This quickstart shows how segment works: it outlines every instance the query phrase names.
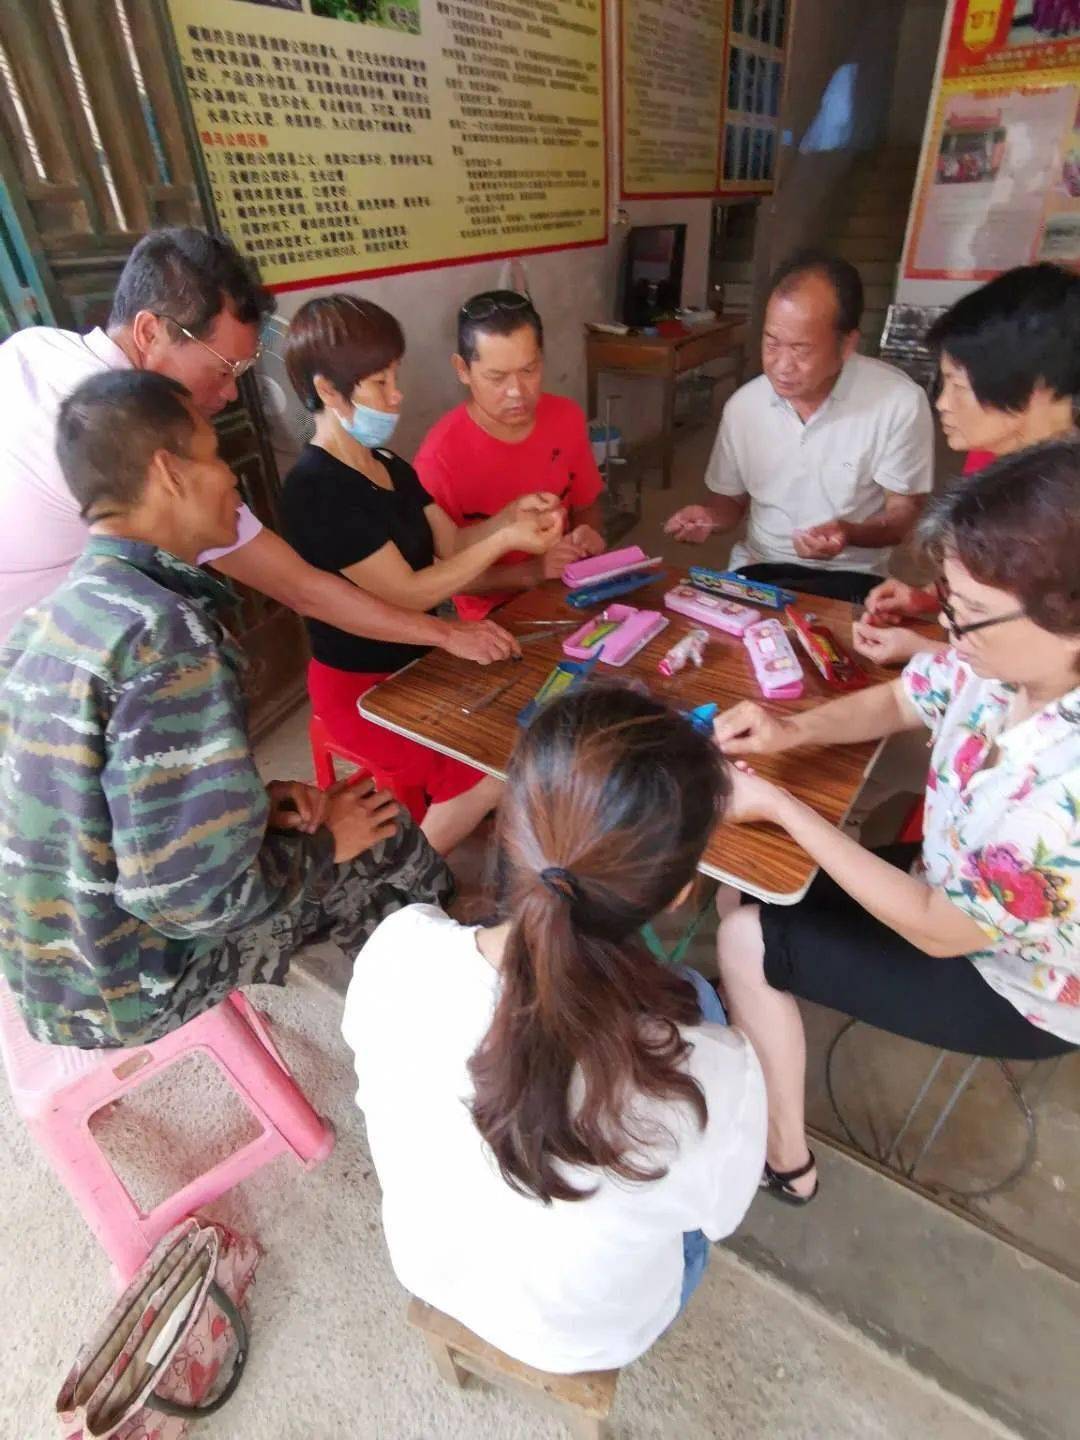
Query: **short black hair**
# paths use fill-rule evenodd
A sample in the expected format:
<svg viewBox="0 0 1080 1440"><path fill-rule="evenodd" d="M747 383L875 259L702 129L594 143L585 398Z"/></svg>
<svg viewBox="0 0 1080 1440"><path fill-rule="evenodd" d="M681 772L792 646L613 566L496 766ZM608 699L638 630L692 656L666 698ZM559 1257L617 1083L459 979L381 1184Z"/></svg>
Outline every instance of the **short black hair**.
<svg viewBox="0 0 1080 1440"><path fill-rule="evenodd" d="M130 508L139 501L153 454L162 449L183 457L189 453L196 422L188 403L191 393L179 382L158 372L125 370L102 372L82 382L61 404L58 416L56 449L61 470L83 518L91 522Z"/></svg>
<svg viewBox="0 0 1080 1440"><path fill-rule="evenodd" d="M137 243L123 268L115 290L108 325L111 330L131 323L141 310L165 315L200 337L207 333L219 313L227 307L242 324L259 324L276 309L276 300L260 281L256 261L242 256L230 240L193 227L172 227L150 232Z"/></svg>
<svg viewBox="0 0 1080 1440"><path fill-rule="evenodd" d="M543 326L540 316L529 297L515 291L497 289L478 293L464 303L458 313L457 353L470 366L477 357L477 336L482 335L509 336L527 324L535 334L538 346L543 347ZM475 320L470 312L481 310L481 318Z"/></svg>
<svg viewBox="0 0 1080 1440"><path fill-rule="evenodd" d="M802 248L791 255L775 270L770 281L768 298L789 293L807 276L818 275L831 285L837 301L836 328L839 333L845 336L860 328L864 305L864 291L861 277L854 264L822 249Z"/></svg>
<svg viewBox="0 0 1080 1440"><path fill-rule="evenodd" d="M1080 548L1080 443L1074 440L1055 440L1018 451L963 479L945 493L931 501L920 527L920 538L930 559L939 565L952 554L977 581L1016 595L1028 617L1048 632L1071 636L1080 635L1080 580L1076 558Z"/></svg>
<svg viewBox="0 0 1080 1440"><path fill-rule="evenodd" d="M977 400L983 405L1014 413L1025 410L1037 386L1044 385L1058 398L1080 395L1080 276L1056 265L1046 262L1012 269L961 298L932 324L926 342L939 354L944 353L965 370Z"/></svg>

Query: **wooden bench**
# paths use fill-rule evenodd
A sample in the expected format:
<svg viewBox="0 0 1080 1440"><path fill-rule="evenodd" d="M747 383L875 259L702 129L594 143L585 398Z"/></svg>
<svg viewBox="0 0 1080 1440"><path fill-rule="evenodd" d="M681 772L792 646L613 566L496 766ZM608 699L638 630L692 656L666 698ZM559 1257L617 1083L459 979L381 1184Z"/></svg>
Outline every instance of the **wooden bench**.
<svg viewBox="0 0 1080 1440"><path fill-rule="evenodd" d="M552 1406L577 1440L603 1440L609 1431L605 1423L613 1402L619 1370L559 1374L546 1373L512 1359L445 1314L413 1297L407 1308L407 1321L422 1333L441 1377L449 1384L461 1388L470 1374L496 1385L540 1397Z"/></svg>

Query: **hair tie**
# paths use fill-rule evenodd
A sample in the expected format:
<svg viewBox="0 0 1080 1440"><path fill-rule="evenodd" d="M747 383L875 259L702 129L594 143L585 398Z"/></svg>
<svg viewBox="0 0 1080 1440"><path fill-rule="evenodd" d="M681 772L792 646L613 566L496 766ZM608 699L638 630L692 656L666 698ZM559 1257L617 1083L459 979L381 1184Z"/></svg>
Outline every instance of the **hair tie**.
<svg viewBox="0 0 1080 1440"><path fill-rule="evenodd" d="M551 866L541 871L539 877L544 886L553 894L560 898L575 902L581 901L582 893L580 883L571 871L563 867Z"/></svg>

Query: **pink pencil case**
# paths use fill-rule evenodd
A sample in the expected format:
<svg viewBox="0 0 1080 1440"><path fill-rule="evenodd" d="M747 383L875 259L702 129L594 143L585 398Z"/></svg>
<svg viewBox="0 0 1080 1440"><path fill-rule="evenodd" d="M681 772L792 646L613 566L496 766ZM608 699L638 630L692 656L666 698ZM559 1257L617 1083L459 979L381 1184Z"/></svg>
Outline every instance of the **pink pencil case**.
<svg viewBox="0 0 1080 1440"><path fill-rule="evenodd" d="M631 573L660 566L663 562L661 556L649 557L639 546L632 546L573 562L564 569L562 576L563 583L570 589L577 589Z"/></svg>
<svg viewBox="0 0 1080 1440"><path fill-rule="evenodd" d="M622 604L611 604L599 615L593 617L566 639L562 647L565 654L575 659L599 658L603 663L615 666L623 666L670 623L659 611L642 610ZM594 645L584 647L581 642L600 625L607 622L616 622L618 627Z"/></svg>
<svg viewBox="0 0 1080 1440"><path fill-rule="evenodd" d="M743 636L760 690L768 699L794 699L802 695L804 686L803 670L783 626L775 617L760 621L749 628Z"/></svg>
<svg viewBox="0 0 1080 1440"><path fill-rule="evenodd" d="M667 593L663 599L667 608L700 622L739 637L743 636L749 628L761 621L760 612L720 595L704 592L683 583Z"/></svg>

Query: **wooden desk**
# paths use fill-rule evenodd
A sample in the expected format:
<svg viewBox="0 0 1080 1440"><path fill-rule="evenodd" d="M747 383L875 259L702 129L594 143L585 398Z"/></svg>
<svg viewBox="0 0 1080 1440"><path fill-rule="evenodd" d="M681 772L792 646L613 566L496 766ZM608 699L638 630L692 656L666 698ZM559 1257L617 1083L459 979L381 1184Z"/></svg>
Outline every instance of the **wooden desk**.
<svg viewBox="0 0 1080 1440"><path fill-rule="evenodd" d="M482 668L469 666L441 651L434 651L363 695L359 709L366 718L503 779L518 734L517 713L533 696L561 652L563 635L525 646L522 659ZM670 625L624 668L598 666L594 675L645 679L652 693L687 709L714 700L723 709L745 698L761 699L744 646L733 637L715 631L701 671L690 667L669 679L658 674L657 665L664 652L692 626L683 618L668 612ZM711 839L700 868L707 874L756 897L779 904L793 904L804 895L816 871L813 860L776 826L721 826ZM755 769L792 791L835 825L844 819L858 794L880 747L867 743L853 746L817 747L754 760ZM563 585L555 582L516 597L496 613L500 623L523 636L540 627L520 625L521 620L587 618L566 605ZM802 607L816 612L845 643L850 635L851 607L845 602L806 596ZM628 597L628 604L663 610L662 597L685 573L670 566L665 579ZM802 709L832 696L805 659L806 687L803 699L776 705L780 709ZM517 683L480 713L468 717L460 711L514 675ZM897 672L871 670L876 679L888 679Z"/></svg>
<svg viewBox="0 0 1080 1440"><path fill-rule="evenodd" d="M671 484L674 447L674 413L677 376L689 370L729 355L733 358L736 385L742 385L748 327L746 317L741 316L719 316L714 323L691 328L686 335L672 338L634 334L622 336L586 330L586 349L588 414L591 419L597 415L598 376L601 371L620 371L659 377L663 382L661 435L662 447L662 485L666 490Z"/></svg>

